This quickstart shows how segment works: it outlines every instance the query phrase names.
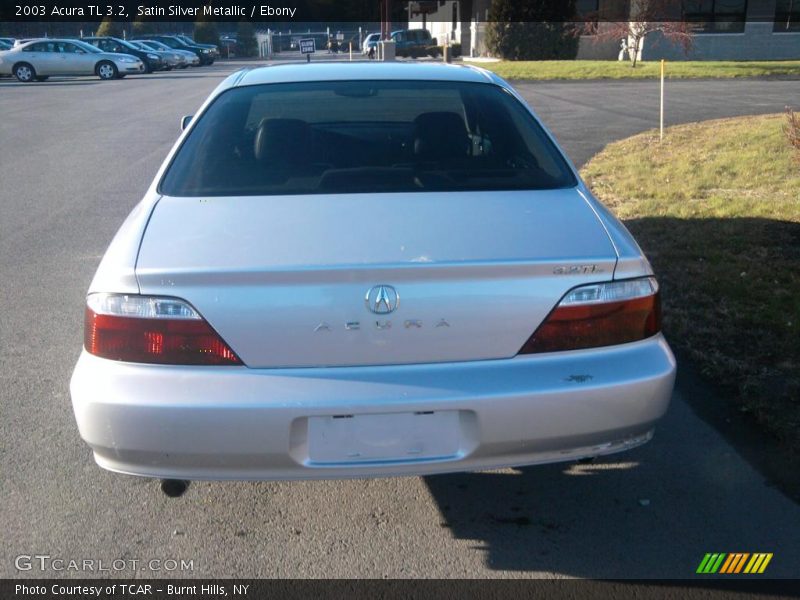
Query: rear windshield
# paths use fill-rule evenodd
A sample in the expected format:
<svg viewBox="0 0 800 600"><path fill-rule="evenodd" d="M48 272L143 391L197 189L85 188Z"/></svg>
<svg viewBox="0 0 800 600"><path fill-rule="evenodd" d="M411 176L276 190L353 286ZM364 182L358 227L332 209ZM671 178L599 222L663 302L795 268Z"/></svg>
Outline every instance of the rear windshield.
<svg viewBox="0 0 800 600"><path fill-rule="evenodd" d="M162 194L177 196L267 195L386 192L557 189L577 184L566 162L530 113L509 93L494 84L426 81L338 81L272 84L234 88L221 94L198 120L171 163L159 186Z"/></svg>

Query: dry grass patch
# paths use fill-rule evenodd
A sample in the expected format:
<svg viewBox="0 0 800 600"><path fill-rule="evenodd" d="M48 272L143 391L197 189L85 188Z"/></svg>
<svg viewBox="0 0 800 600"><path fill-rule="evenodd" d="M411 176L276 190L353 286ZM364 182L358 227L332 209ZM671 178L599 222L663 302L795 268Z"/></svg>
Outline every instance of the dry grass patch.
<svg viewBox="0 0 800 600"><path fill-rule="evenodd" d="M662 285L665 314L665 333L672 345L692 357L706 374L730 393L730 399L744 412L751 412L764 429L800 449L800 170L784 132L785 114L709 121L670 128L660 144L657 132L647 132L608 146L585 166L582 174L595 193L625 221L649 257Z"/></svg>

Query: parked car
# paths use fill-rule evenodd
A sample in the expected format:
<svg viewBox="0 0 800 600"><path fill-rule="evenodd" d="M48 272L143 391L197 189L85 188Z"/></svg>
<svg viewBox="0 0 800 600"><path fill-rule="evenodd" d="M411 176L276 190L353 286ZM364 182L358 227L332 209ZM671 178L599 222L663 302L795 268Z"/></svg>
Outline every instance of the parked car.
<svg viewBox="0 0 800 600"><path fill-rule="evenodd" d="M79 430L101 467L123 473L166 479L320 479L430 474L573 460L627 450L648 441L672 394L676 365L661 331L659 287L649 264L627 229L596 199L534 113L508 83L486 70L437 64L313 63L235 72L214 90L168 155L146 195L117 232L88 290L84 345L69 387Z"/></svg>
<svg viewBox="0 0 800 600"><path fill-rule="evenodd" d="M127 42L142 52L157 54L165 64L163 69L168 71L174 68L184 68L188 65L186 57L171 50L170 51L156 50L147 46L140 41L132 40Z"/></svg>
<svg viewBox="0 0 800 600"><path fill-rule="evenodd" d="M133 40L151 49L159 51L172 52L184 58L186 62L178 68L186 68L189 66L200 66L200 59L195 52L174 48L174 49L161 42L151 39L136 39L138 40Z"/></svg>
<svg viewBox="0 0 800 600"><path fill-rule="evenodd" d="M362 45L362 54L367 55L371 57L375 55L377 51L377 45L380 40L381 34L379 33L371 33L365 37L364 41Z"/></svg>
<svg viewBox="0 0 800 600"><path fill-rule="evenodd" d="M211 44L201 43L197 42L192 38L185 35L178 34L174 36L188 45L208 49L213 60L217 59L220 55L218 46Z"/></svg>
<svg viewBox="0 0 800 600"><path fill-rule="evenodd" d="M144 64L135 56L124 54L103 52L90 44L78 40L49 38L25 43L0 54L0 74L12 74L21 82L43 81L52 75L96 75L104 80L122 78L131 73L143 73L145 69Z"/></svg>
<svg viewBox="0 0 800 600"><path fill-rule="evenodd" d="M435 57L439 55L436 38L433 38L428 30L424 29L406 29L392 32L391 38L395 43L395 54L399 57L408 57L415 58L428 55Z"/></svg>
<svg viewBox="0 0 800 600"><path fill-rule="evenodd" d="M201 47L187 43L175 36L152 34L138 36L133 39L142 40L153 40L161 42L171 48L194 52L198 57L201 65L209 65L214 63L214 57L210 49Z"/></svg>
<svg viewBox="0 0 800 600"><path fill-rule="evenodd" d="M104 52L126 54L135 56L141 60L145 66L145 72L148 73L165 69L167 65L165 59L154 51L143 50L124 40L114 37L107 36L103 37L92 36L82 38L82 40L98 48Z"/></svg>

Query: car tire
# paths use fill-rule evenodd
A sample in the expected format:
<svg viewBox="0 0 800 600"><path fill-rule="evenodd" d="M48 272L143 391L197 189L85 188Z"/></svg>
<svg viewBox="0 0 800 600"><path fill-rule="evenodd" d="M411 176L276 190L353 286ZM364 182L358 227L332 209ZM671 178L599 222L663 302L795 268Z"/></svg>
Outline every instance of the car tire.
<svg viewBox="0 0 800 600"><path fill-rule="evenodd" d="M98 77L102 80L109 80L116 79L119 75L118 69L112 62L108 61L102 61L97 64L95 71Z"/></svg>
<svg viewBox="0 0 800 600"><path fill-rule="evenodd" d="M13 73L17 80L24 83L27 83L35 81L37 76L34 67L28 63L19 63L13 67Z"/></svg>

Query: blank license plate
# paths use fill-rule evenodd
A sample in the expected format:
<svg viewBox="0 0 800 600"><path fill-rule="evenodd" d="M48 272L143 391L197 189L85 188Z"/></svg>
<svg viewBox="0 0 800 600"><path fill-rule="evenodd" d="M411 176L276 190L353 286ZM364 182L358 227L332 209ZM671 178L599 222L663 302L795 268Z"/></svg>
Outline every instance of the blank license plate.
<svg viewBox="0 0 800 600"><path fill-rule="evenodd" d="M422 413L402 413L314 417L308 418L308 448L310 462L318 464L346 464L362 462L399 461L415 461L455 457L459 451L460 428L458 411L438 411Z"/></svg>

